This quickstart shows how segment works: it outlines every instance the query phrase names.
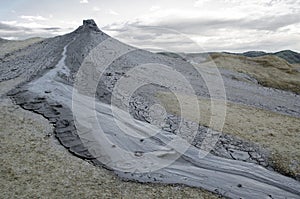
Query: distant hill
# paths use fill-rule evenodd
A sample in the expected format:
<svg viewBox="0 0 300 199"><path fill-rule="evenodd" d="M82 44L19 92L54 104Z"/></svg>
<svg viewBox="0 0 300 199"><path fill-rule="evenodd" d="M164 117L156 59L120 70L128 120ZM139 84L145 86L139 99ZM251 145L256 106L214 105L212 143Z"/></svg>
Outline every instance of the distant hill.
<svg viewBox="0 0 300 199"><path fill-rule="evenodd" d="M243 55L249 57L257 57L266 55L269 54L263 51L246 51L248 52L240 53L241 54L237 53L235 54Z"/></svg>
<svg viewBox="0 0 300 199"><path fill-rule="evenodd" d="M288 63L293 64L300 64L300 53L294 51L288 50L284 50L282 51L281 51L273 53L269 53L262 51L248 51L243 53L239 53L223 52L223 53L227 54L236 55L240 55L248 57L260 57L268 55L273 55L281 58L287 61ZM197 53L179 54L171 52L160 52L156 53L159 54L174 58L186 60L184 58L186 55L195 57L196 56L204 56L212 53L214 52L204 53Z"/></svg>
<svg viewBox="0 0 300 199"><path fill-rule="evenodd" d="M275 55L282 58L286 60L290 63L294 64L296 63L300 63L300 53L295 52L290 50L284 50L286 51L281 51L273 54Z"/></svg>
<svg viewBox="0 0 300 199"><path fill-rule="evenodd" d="M274 55L284 59L288 62L292 64L299 64L300 62L300 54L296 52L289 50L285 50L281 51L273 53L269 53L262 51L250 51L242 53L234 53L224 52L228 54L241 55L248 57L259 57L267 55Z"/></svg>
<svg viewBox="0 0 300 199"><path fill-rule="evenodd" d="M181 59L186 60L183 58L184 57L179 54L172 52L159 52L156 54L158 54L170 57L172 58Z"/></svg>
<svg viewBox="0 0 300 199"><path fill-rule="evenodd" d="M7 40L0 38L0 44L6 43L7 41Z"/></svg>

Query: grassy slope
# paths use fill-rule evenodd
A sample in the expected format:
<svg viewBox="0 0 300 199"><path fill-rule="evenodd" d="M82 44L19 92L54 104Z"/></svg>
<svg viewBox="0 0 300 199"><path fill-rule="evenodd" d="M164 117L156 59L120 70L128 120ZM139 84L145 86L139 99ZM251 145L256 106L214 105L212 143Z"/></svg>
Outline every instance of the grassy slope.
<svg viewBox="0 0 300 199"><path fill-rule="evenodd" d="M210 55L211 59L215 62L218 67L225 68L248 74L249 75L257 79L259 83L265 86L294 92L300 94L300 73L295 66L276 56L268 55L254 58L237 55L233 55L222 53L211 53Z"/></svg>
<svg viewBox="0 0 300 199"><path fill-rule="evenodd" d="M231 103L227 103L227 109L224 127L223 128L224 133L235 135L241 138L257 143L271 151L271 159L276 169L283 173L293 176L300 175L300 138L299 134L300 130L300 118L296 118L267 111L243 105ZM163 104L167 111L180 116L180 112L177 101L171 93L158 93L157 96ZM205 126L210 126L211 111L210 106L211 108L210 100L206 99L199 99L199 104L201 116L200 123ZM186 103L192 102L191 101L190 97L181 95ZM195 121L195 115L186 115L185 118ZM222 104L219 102L214 100L214 104L217 108Z"/></svg>

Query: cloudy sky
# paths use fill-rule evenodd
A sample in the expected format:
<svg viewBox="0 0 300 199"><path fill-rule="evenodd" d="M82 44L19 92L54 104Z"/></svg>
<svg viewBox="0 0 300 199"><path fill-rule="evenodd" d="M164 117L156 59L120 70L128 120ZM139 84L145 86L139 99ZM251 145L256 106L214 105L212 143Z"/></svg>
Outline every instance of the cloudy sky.
<svg viewBox="0 0 300 199"><path fill-rule="evenodd" d="M185 51L191 52L208 51L227 51L238 52L252 50L277 51L285 49L300 51L300 0L187 0L183 1L175 0L109 0L0 0L0 37L8 39L22 39L35 36L50 37L70 32L82 24L83 19L93 18L101 30L122 41L138 47L154 50Z"/></svg>

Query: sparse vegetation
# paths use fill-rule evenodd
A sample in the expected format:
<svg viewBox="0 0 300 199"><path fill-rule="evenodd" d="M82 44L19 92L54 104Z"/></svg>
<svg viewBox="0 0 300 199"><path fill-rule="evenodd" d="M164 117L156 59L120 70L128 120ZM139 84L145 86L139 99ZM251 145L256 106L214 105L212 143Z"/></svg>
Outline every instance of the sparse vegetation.
<svg viewBox="0 0 300 199"><path fill-rule="evenodd" d="M276 56L270 55L252 58L239 55L232 55L224 53L211 53L210 56L211 58L216 64L219 67L228 69L233 70L247 74L257 79L260 84L268 87L291 91L300 94L300 73L296 66L288 63L287 61Z"/></svg>

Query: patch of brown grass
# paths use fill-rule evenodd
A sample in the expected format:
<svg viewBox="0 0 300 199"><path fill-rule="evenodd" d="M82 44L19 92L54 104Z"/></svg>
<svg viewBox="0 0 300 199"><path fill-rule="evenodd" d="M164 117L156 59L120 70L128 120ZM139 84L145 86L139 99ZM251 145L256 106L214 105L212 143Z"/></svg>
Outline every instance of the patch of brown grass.
<svg viewBox="0 0 300 199"><path fill-rule="evenodd" d="M247 74L257 79L260 84L264 86L290 91L300 94L300 73L295 65L290 64L286 61L276 56L270 55L252 58L238 55L234 55L222 53L211 53L210 56L212 60L216 63L217 67L233 70Z"/></svg>

